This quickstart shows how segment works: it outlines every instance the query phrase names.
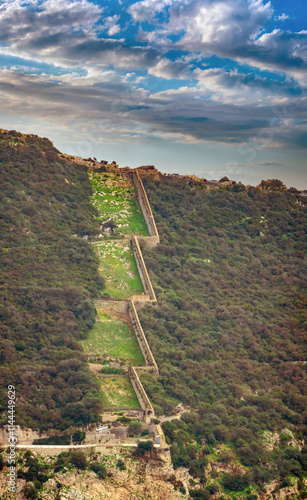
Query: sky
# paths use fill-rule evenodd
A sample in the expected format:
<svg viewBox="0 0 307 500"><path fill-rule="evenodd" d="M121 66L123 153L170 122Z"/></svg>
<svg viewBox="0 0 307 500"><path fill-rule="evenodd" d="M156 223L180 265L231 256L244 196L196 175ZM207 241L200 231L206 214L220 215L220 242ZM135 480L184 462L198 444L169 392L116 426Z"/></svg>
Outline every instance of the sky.
<svg viewBox="0 0 307 500"><path fill-rule="evenodd" d="M0 1L0 127L47 137L63 152L84 157L95 157L99 160L117 161L121 167L153 164L164 173L194 174L207 179L219 179L224 176L256 186L263 179L279 178L289 187L307 189L306 149L307 145L307 101L306 97L307 37L307 3L303 0L167 0L14 0Z"/></svg>

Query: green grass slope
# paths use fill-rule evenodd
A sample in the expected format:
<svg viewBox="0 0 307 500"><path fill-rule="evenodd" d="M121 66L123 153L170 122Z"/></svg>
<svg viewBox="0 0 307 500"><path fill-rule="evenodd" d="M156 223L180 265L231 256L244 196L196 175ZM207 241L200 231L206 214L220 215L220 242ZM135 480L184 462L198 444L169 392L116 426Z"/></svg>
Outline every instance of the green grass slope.
<svg viewBox="0 0 307 500"><path fill-rule="evenodd" d="M129 235L134 234L136 235L149 236L148 229L142 212L137 201L135 188L128 179L115 172L101 172L89 171L89 178L93 188L93 194L91 198L93 206L97 209L98 215L97 217L100 222L104 222L112 218L116 227L116 235Z"/></svg>
<svg viewBox="0 0 307 500"><path fill-rule="evenodd" d="M118 299L126 299L134 295L141 295L145 291L139 273L133 251L129 241L125 239L121 240L100 240L92 243L99 260L99 271L105 278L105 287L103 291L103 296L107 296Z"/></svg>
<svg viewBox="0 0 307 500"><path fill-rule="evenodd" d="M140 409L140 405L136 395L129 378L122 376L112 377L102 377L100 378L102 394L103 394L102 399L104 407L113 408L123 408Z"/></svg>
<svg viewBox="0 0 307 500"><path fill-rule="evenodd" d="M97 309L98 315L94 327L88 334L87 338L81 341L84 351L93 361L97 358L103 361L117 361L125 365L143 365L145 362L136 337L132 331L128 323L118 318L114 318L109 314L101 309Z"/></svg>

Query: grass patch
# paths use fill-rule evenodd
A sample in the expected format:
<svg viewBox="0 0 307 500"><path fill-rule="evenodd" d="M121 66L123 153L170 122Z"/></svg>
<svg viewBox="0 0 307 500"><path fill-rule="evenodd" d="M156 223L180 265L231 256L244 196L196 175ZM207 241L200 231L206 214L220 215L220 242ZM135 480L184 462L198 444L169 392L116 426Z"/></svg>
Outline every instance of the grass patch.
<svg viewBox="0 0 307 500"><path fill-rule="evenodd" d="M99 258L99 270L106 281L104 293L113 298L126 299L133 295L143 294L144 290L143 285L138 271L137 266L131 245L125 240L100 240L93 243L94 249Z"/></svg>
<svg viewBox="0 0 307 500"><path fill-rule="evenodd" d="M122 407L133 408L137 409L141 407L140 406L136 395L129 378L118 376L117 377L99 378L101 384L101 388L103 395L103 404L107 407Z"/></svg>
<svg viewBox="0 0 307 500"><path fill-rule="evenodd" d="M117 173L107 172L101 173L89 171L89 178L93 188L94 193L91 197L92 204L98 210L98 220L103 222L113 218L116 228L116 234L121 234L126 235L133 234L145 236L149 236L148 229L142 212L138 204L136 192L134 186L131 184L129 179L124 177Z"/></svg>
<svg viewBox="0 0 307 500"><path fill-rule="evenodd" d="M118 319L112 319L111 316L98 308L98 315L94 327L89 333L87 339L80 341L84 349L85 353L92 357L97 356L121 362L125 364L140 365L145 364L145 362L136 337L127 323Z"/></svg>

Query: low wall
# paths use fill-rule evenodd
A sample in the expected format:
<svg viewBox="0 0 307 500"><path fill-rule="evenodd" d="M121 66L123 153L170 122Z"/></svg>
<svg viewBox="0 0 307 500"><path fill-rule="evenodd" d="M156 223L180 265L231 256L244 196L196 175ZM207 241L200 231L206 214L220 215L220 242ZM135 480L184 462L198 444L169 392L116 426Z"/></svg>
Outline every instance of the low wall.
<svg viewBox="0 0 307 500"><path fill-rule="evenodd" d="M110 411L110 412L131 411L139 411L139 409L138 408L126 407L103 407L103 411L106 412Z"/></svg>
<svg viewBox="0 0 307 500"><path fill-rule="evenodd" d="M143 213L150 235L152 239L152 246L156 245L160 242L159 236L148 198L141 179L138 172L135 169L132 173L132 179L136 189L139 203Z"/></svg>
<svg viewBox="0 0 307 500"><path fill-rule="evenodd" d="M101 308L107 311L112 311L127 314L128 312L128 300L114 300L100 299L98 298L94 300L95 307L97 308Z"/></svg>
<svg viewBox="0 0 307 500"><path fill-rule="evenodd" d="M138 316L134 303L131 299L129 302L128 309L129 314L135 334L139 343L142 352L147 366L142 368L147 371L151 371L157 375L159 374L159 370L152 353L146 338Z"/></svg>
<svg viewBox="0 0 307 500"><path fill-rule="evenodd" d="M143 258L137 238L133 235L131 239L132 249L133 247L134 254L139 272L144 288L146 294L150 295L150 300L155 301L156 301L156 297L149 277L145 263Z"/></svg>
<svg viewBox="0 0 307 500"><path fill-rule="evenodd" d="M142 294L144 295L132 295L130 298L130 300L133 300L135 302L146 302L151 301L151 299L149 295Z"/></svg>
<svg viewBox="0 0 307 500"><path fill-rule="evenodd" d="M152 418L155 416L153 408L142 384L134 367L130 365L129 372L130 378L134 389L139 401L141 407L144 413L144 423L150 423Z"/></svg>
<svg viewBox="0 0 307 500"><path fill-rule="evenodd" d="M89 455L96 452L96 444L90 444L88 445L66 445L68 446L62 445L16 445L16 450L28 450L35 451L40 454L45 454L50 456L57 455L63 452L66 452L72 450L82 450L85 454Z"/></svg>

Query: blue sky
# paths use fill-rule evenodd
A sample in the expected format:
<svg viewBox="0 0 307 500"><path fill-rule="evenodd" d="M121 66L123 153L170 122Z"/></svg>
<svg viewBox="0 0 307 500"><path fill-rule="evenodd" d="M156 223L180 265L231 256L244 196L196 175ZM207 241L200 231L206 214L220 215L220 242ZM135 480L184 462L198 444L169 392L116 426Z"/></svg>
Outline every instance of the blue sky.
<svg viewBox="0 0 307 500"><path fill-rule="evenodd" d="M81 156L118 161L121 165L134 167L144 164L154 164L163 172L192 173L208 179L217 179L225 175L248 184L257 185L262 179L279 178L288 185L307 189L306 160L307 133L306 120L306 77L307 55L306 3L302 1L228 0L111 0L100 1L80 0L11 0L0 2L0 126L49 137L61 151Z"/></svg>

